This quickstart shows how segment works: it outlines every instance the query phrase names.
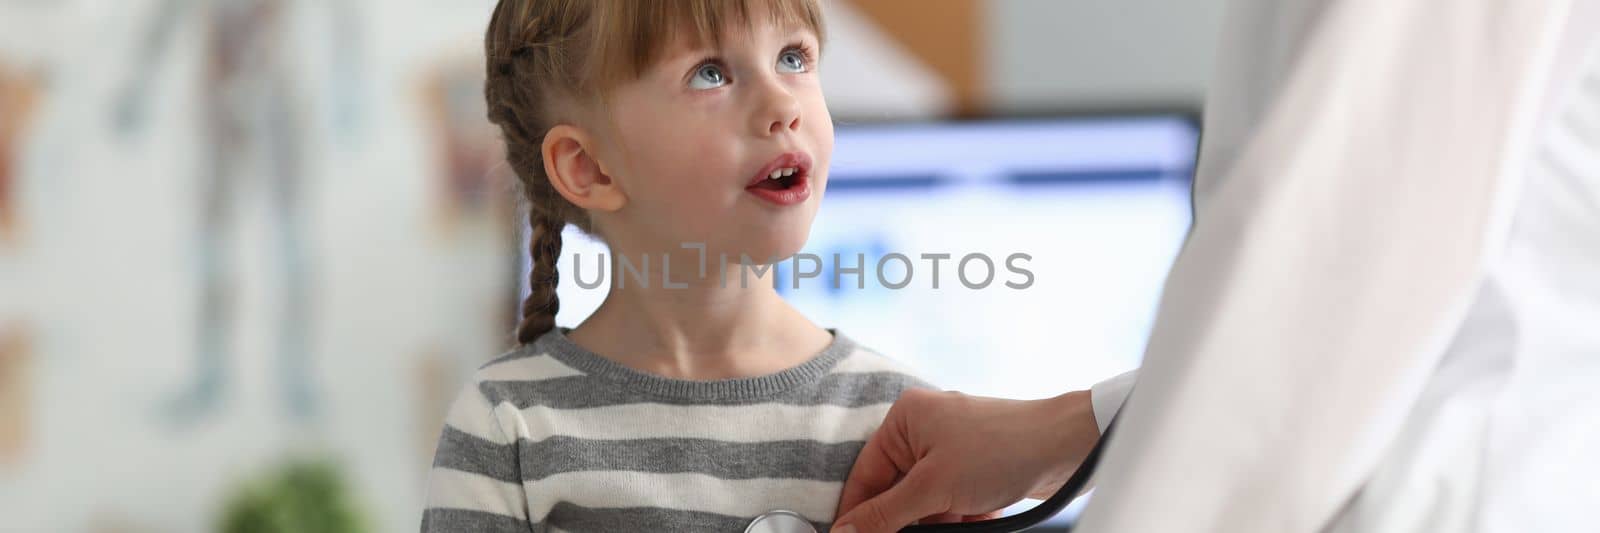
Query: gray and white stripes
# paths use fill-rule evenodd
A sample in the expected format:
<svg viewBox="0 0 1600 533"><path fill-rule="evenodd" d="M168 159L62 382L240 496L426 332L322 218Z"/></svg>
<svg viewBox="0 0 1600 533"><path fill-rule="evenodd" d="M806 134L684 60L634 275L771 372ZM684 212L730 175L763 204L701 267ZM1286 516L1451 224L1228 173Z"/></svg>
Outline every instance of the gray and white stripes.
<svg viewBox="0 0 1600 533"><path fill-rule="evenodd" d="M558 328L531 345L484 365L450 408L431 473L422 531L743 531L746 522L760 513L779 508L799 512L822 528L832 519L842 483L865 439L874 431L895 399L907 388L928 386L900 366L835 332L832 345L803 365L770 376L710 382L674 380L634 371L579 348Z"/></svg>

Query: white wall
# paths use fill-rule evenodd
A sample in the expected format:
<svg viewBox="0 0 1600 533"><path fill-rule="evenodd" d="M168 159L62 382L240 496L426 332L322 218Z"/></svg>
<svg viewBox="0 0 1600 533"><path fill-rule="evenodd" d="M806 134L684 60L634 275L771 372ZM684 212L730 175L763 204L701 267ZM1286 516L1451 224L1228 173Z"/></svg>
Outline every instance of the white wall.
<svg viewBox="0 0 1600 533"><path fill-rule="evenodd" d="M366 3L363 121L359 141L346 144L320 125L327 105L315 81L304 82L304 206L312 226L306 237L314 283L313 370L321 399L318 419L306 425L287 418L280 393L275 339L281 290L269 203L274 183L258 170L241 175L226 245L234 284L230 374L224 398L212 414L189 422L171 420L164 406L193 374L198 287L195 246L201 164L196 118L200 33L192 16L181 25L160 64L147 108L151 120L142 132L125 139L110 131L112 103L129 71L157 66L134 63L134 45L156 0L111 3L36 3L0 8L0 33L23 40L0 39L0 57L47 66L53 81L18 176L26 233L22 247L0 253L0 321L20 319L34 334L26 450L18 463L0 465L0 499L5 531L206 531L239 481L258 475L292 452L316 451L337 457L377 531L414 531L421 513L423 479L443 412L430 387L455 387L466 371L500 352L508 326L492 322L500 291L512 290L513 265L493 236L505 227L444 232L432 221L437 159L423 127L416 86L424 69L452 53L474 53L491 1ZM297 1L295 15L315 21L321 4ZM315 77L320 65L308 53L301 71Z"/></svg>

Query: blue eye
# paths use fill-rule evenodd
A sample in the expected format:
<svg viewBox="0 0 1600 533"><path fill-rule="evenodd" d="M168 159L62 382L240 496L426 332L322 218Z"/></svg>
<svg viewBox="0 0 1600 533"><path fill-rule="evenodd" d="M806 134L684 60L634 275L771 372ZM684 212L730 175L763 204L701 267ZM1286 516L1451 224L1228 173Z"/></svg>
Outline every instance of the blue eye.
<svg viewBox="0 0 1600 533"><path fill-rule="evenodd" d="M713 89L727 84L727 77L720 66L715 64L706 64L698 68L695 72L690 81L690 87L694 89Z"/></svg>
<svg viewBox="0 0 1600 533"><path fill-rule="evenodd" d="M777 67L780 72L789 73L802 73L808 70L807 60L806 55L799 50L788 50L781 54L778 59Z"/></svg>

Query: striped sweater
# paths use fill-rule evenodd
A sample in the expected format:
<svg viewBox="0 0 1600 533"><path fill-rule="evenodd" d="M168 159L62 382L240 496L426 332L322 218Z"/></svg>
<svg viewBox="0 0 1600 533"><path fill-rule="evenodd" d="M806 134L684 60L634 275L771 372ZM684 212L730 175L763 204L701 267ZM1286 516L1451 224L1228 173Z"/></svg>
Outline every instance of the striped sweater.
<svg viewBox="0 0 1600 533"><path fill-rule="evenodd" d="M580 348L560 328L481 367L450 408L430 474L421 531L553 532L654 531L742 532L750 519L773 508L798 512L824 531L833 518L842 484L866 438L879 426L890 405L907 388L928 386L897 364L838 333L825 350L802 365L768 376L716 381L675 380L633 370Z"/></svg>

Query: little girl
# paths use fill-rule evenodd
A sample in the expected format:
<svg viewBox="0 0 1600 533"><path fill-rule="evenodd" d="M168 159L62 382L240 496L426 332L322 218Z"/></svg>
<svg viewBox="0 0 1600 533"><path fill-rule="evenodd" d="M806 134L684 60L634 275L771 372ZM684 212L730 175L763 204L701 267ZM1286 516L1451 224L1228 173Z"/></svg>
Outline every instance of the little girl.
<svg viewBox="0 0 1600 533"><path fill-rule="evenodd" d="M798 512L822 530L832 520L842 484L863 444L903 389L926 386L890 361L832 330L821 329L784 302L773 288L771 269L747 269L746 258L768 265L801 250L825 188L834 134L817 73L824 28L817 0L499 0L486 34L488 117L502 129L510 162L530 207L533 294L524 302L518 349L484 365L453 403L430 475L423 531L744 531L748 520L774 508ZM596 312L574 329L554 327L561 233L568 223L606 242L614 257L643 270L643 275L615 274L612 289Z"/></svg>

